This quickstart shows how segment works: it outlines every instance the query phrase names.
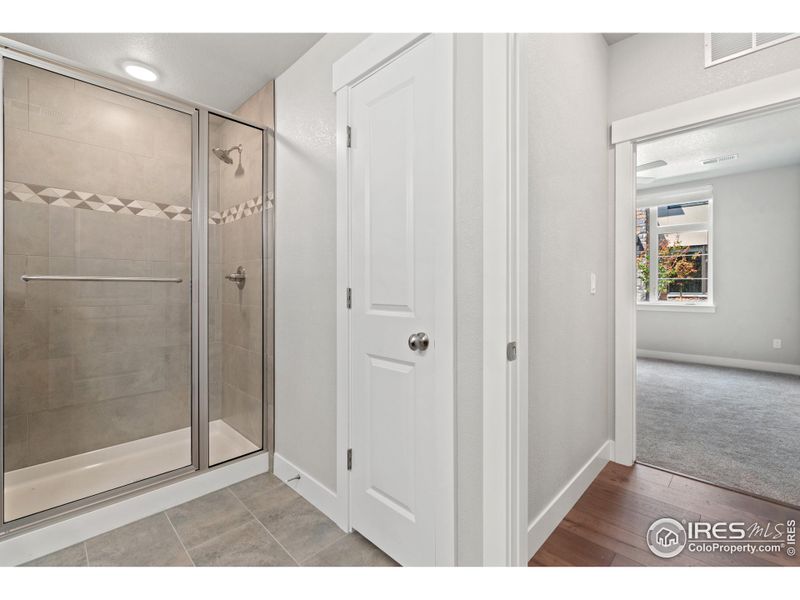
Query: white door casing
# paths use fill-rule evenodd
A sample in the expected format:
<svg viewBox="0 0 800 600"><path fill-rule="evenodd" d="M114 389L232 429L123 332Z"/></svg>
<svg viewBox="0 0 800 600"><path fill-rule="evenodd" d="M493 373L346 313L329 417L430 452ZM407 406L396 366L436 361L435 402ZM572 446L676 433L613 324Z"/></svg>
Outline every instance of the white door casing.
<svg viewBox="0 0 800 600"><path fill-rule="evenodd" d="M428 35L349 89L348 121L352 132L349 160L350 244L350 281L352 304L350 314L350 443L353 465L350 474L350 525L403 565L431 565L452 562L452 548L437 548L437 544L454 545L454 540L440 534L453 526L437 522L437 518L452 519L441 507L449 504L452 513L452 488L440 481L442 459L453 466L452 431L452 316L452 42ZM424 331L430 339L428 350L411 350L408 336Z"/></svg>

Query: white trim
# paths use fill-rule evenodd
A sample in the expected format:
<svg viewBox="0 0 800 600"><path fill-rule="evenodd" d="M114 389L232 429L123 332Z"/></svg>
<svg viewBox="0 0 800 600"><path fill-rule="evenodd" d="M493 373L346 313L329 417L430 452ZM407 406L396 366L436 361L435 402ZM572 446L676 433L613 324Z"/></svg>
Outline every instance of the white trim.
<svg viewBox="0 0 800 600"><path fill-rule="evenodd" d="M761 79L756 81L622 119L613 122L611 128L612 144L643 139L690 127L779 104L796 101L800 96L800 68L781 74Z"/></svg>
<svg viewBox="0 0 800 600"><path fill-rule="evenodd" d="M337 92L345 86L351 86L367 74L375 71L422 39L426 34L414 33L385 33L371 35L333 64L332 73L332 91Z"/></svg>
<svg viewBox="0 0 800 600"><path fill-rule="evenodd" d="M571 479L552 500L531 522L528 528L528 558L530 559L539 549L573 507L609 461L613 447L613 442L609 439L601 446L589 460Z"/></svg>
<svg viewBox="0 0 800 600"><path fill-rule="evenodd" d="M483 406L483 565L524 565L527 561L527 482L528 454L527 431L527 159L527 127L522 112L526 106L521 100L520 36L513 34L484 34L483 39ZM505 350L509 341L517 341L517 360L508 362Z"/></svg>
<svg viewBox="0 0 800 600"><path fill-rule="evenodd" d="M274 464L273 469L274 475L283 481L338 525L343 531L349 531L347 510L347 506L342 503L337 493L333 491L304 471L277 453L274 456ZM300 479L290 480L299 475Z"/></svg>
<svg viewBox="0 0 800 600"><path fill-rule="evenodd" d="M431 34L437 47L435 55L439 63L435 68L437 73L447 73L447 80L442 86L442 106L446 107L441 116L443 138L448 142L441 144L447 166L441 179L440 197L447 200L437 204L441 209L439 220L443 227L442 236L436 249L435 272L438 281L446 282L445 294L437 294L435 312L437 345L436 388L435 430L436 434L436 455L433 459L437 484L435 541L437 566L454 566L456 562L456 465L455 434L456 428L455 405L455 298L454 287L455 269L454 232L455 212L454 179L454 78L455 63L453 34Z"/></svg>
<svg viewBox="0 0 800 600"><path fill-rule="evenodd" d="M647 230L648 242L648 263L651 275L649 281L648 298L655 299L659 299L659 272L658 265L660 248L657 229L658 211L656 207L649 207L647 210L649 226ZM638 264L637 266L637 286L638 284Z"/></svg>
<svg viewBox="0 0 800 600"><path fill-rule="evenodd" d="M516 430L512 432L512 452L511 469L512 477L511 496L516 499L516 507L512 506L512 518L510 526L511 565L527 566L528 551L529 447L528 429L529 425L529 314L529 248L528 141L529 137L527 92L528 86L526 57L528 53L526 35L512 34L513 52L509 57L513 62L513 89L511 95L509 129L516 137L516 147L512 146L513 165L517 168L510 170L510 179L516 174L515 196L513 197L511 229L516 231L516 242L510 250L512 256L516 255L516 269L511 269L512 279L516 278L516 295L510 290L511 313L516 315L517 358L516 363L516 389L510 400L510 419ZM509 339L514 339L515 331L510 328Z"/></svg>
<svg viewBox="0 0 800 600"><path fill-rule="evenodd" d="M638 302L636 305L636 311L651 311L674 312L716 313L716 305L704 303L700 304L693 304L682 302L677 303L661 302Z"/></svg>
<svg viewBox="0 0 800 600"><path fill-rule="evenodd" d="M506 122L508 78L506 60L506 40L504 34L484 34L483 40L483 327L483 566L505 566L509 560L507 544L509 512L507 489L509 485L507 405L508 399L507 377L508 365L503 350L507 344L508 312L507 300L508 278L507 252L508 188L507 172L508 154L508 132Z"/></svg>
<svg viewBox="0 0 800 600"><path fill-rule="evenodd" d="M75 516L29 531L14 535L0 542L0 566L19 565L109 531L231 485L248 478L267 472L269 468L269 455L264 453L201 473L193 474L184 479L124 500L116 500L109 504Z"/></svg>
<svg viewBox="0 0 800 600"><path fill-rule="evenodd" d="M706 222L696 222L681 224L660 226L656 224L654 228L657 234L684 233L709 230L710 221Z"/></svg>
<svg viewBox="0 0 800 600"><path fill-rule="evenodd" d="M637 357L706 365L786 374L795 375L800 375L800 365L784 363L778 363L735 358L660 351L641 349L637 349Z"/></svg>
<svg viewBox="0 0 800 600"><path fill-rule="evenodd" d="M433 461L437 485L435 541L437 565L450 566L455 564L456 541L455 480L455 407L454 384L454 248L453 115L452 78L454 55L452 34L372 34L333 65L333 84L337 97L337 290L340 296L337 300L337 469L338 496L341 504L336 511L347 510L343 528L349 529L349 474L346 469L346 454L350 437L350 313L344 300L346 291L350 284L350 206L349 157L345 141L349 115L349 87L383 66L398 55L430 35L438 46L436 54L451 74L443 104L448 108L441 128L450 142L447 146L447 180L440 193L450 201L443 204L444 213L441 217L446 231L440 242L441 252L437 252L436 275L439 280L448 282L448 292L437 296L435 312L437 336L437 361L444 368L437 368L436 398L440 400L435 410L436 456Z"/></svg>
<svg viewBox="0 0 800 600"><path fill-rule="evenodd" d="M614 319L615 361L614 461L629 465L633 464L636 455L635 446L635 418L630 417L635 414L634 392L636 372L635 357L636 335L636 304L635 227L635 151L632 142L624 142L615 147L615 188L616 192L615 215L615 287Z"/></svg>
<svg viewBox="0 0 800 600"><path fill-rule="evenodd" d="M636 208L646 208L665 205L666 204L679 204L696 201L709 200L713 198L713 185L702 185L704 186L686 188L637 192L636 203Z"/></svg>
<svg viewBox="0 0 800 600"><path fill-rule="evenodd" d="M345 87L336 92L337 123L336 128L337 143L336 147L337 163L337 271L336 327L337 331L336 346L337 356L336 453L336 473L338 505L334 512L338 515L342 515L343 521L338 523L344 530L350 531L349 494L349 473L347 469L347 453L350 443L350 370L349 359L350 337L350 313L346 301L347 290L350 286L350 254L349 167L347 143L347 128L349 120L349 88Z"/></svg>

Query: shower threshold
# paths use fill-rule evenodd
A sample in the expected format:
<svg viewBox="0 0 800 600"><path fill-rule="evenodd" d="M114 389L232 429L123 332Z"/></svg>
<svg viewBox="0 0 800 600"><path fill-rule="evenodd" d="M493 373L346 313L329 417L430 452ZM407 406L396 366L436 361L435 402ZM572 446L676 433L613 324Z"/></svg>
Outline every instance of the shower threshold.
<svg viewBox="0 0 800 600"><path fill-rule="evenodd" d="M181 429L8 472L5 476L5 521L10 521L187 466L191 464L191 428ZM210 465L216 464L257 451L259 448L222 420L209 422Z"/></svg>

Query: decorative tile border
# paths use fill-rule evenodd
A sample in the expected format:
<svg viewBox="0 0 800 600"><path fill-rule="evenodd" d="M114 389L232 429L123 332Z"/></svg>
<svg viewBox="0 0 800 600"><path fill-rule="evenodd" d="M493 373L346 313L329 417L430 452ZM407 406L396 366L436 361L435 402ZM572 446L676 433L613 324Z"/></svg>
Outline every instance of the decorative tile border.
<svg viewBox="0 0 800 600"><path fill-rule="evenodd" d="M217 224L228 223L242 219L242 218L263 212L263 199L260 195L238 205L233 206L226 209L221 212L210 211L209 216L209 223ZM268 201L268 207L271 207L271 202Z"/></svg>
<svg viewBox="0 0 800 600"><path fill-rule="evenodd" d="M179 221L191 221L191 208L147 201L123 199L114 196L45 186L35 184L6 181L4 187L4 199L9 200L30 203L43 204L87 210L165 219Z"/></svg>
<svg viewBox="0 0 800 600"><path fill-rule="evenodd" d="M122 199L114 196L18 182L6 181L4 185L4 196L5 200L74 208L79 209L164 219L187 222L191 220L192 208L140 200ZM249 216L262 213L264 208L262 196L258 196L239 204L228 208L221 212L209 211L209 224L221 224L233 222ZM273 207L271 196L267 202L268 209Z"/></svg>

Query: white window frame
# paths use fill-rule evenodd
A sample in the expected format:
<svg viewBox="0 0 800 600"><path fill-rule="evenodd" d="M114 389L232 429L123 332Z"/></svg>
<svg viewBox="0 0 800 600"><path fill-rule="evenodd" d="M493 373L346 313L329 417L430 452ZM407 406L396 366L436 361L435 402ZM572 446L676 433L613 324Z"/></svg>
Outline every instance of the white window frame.
<svg viewBox="0 0 800 600"><path fill-rule="evenodd" d="M649 211L648 220L648 243L651 278L649 284L649 300L645 301L637 300L637 310L654 311L698 312L715 312L716 308L713 292L714 286L713 217L713 186L708 185L699 187L678 190L665 193L647 193L637 195L636 210L645 209ZM674 302L658 300L658 240L660 234L693 232L691 231L708 231L708 270L708 292L706 300L694 302ZM681 204L695 201L708 201L708 219L704 222L665 226L658 226L657 215L658 207Z"/></svg>

